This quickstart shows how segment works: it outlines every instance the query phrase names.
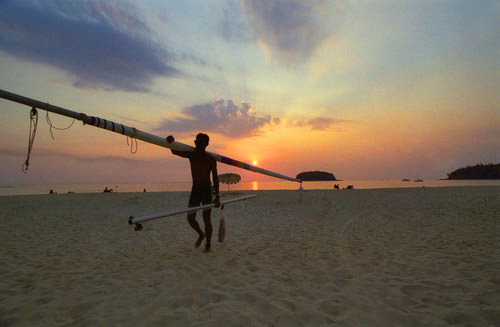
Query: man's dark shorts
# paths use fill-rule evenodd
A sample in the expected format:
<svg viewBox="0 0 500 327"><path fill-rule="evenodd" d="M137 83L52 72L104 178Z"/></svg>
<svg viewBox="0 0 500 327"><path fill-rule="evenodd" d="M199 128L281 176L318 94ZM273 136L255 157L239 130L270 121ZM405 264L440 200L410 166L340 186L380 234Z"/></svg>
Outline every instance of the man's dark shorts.
<svg viewBox="0 0 500 327"><path fill-rule="evenodd" d="M213 191L212 185L209 185L205 186L193 186L191 192L189 203L189 207L199 206L202 202L202 204L207 204L212 203L213 199L212 197Z"/></svg>

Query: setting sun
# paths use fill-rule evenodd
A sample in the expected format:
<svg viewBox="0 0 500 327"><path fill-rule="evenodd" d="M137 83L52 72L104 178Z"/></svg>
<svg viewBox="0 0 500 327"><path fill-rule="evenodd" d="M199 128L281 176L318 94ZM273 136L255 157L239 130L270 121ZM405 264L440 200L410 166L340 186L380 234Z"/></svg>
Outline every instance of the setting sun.
<svg viewBox="0 0 500 327"><path fill-rule="evenodd" d="M255 159L252 163L253 165L257 165L258 163Z"/></svg>

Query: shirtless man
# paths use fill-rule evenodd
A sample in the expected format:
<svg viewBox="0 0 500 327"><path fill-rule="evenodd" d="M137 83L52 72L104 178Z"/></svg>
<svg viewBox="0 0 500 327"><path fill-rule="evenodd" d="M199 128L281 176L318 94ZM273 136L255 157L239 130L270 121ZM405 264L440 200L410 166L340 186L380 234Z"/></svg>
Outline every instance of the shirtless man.
<svg viewBox="0 0 500 327"><path fill-rule="evenodd" d="M219 183L216 162L215 158L208 154L205 150L209 142L209 136L200 132L196 137L195 141L195 152L171 150L173 154L189 159L190 163L193 184L189 202L189 207L199 206L201 202L203 204L215 203L217 208L220 206L219 187ZM196 219L196 212L187 214L187 219L190 225L198 234L198 238L195 244L196 248L200 246L204 238L206 237L205 251L210 251L211 245L212 228L211 219L211 209L203 210L203 217L205 228L205 232L202 231ZM174 137L170 135L166 138L167 142L171 143L175 141ZM210 179L210 173L212 173L213 187ZM215 193L215 199L213 202L212 193Z"/></svg>

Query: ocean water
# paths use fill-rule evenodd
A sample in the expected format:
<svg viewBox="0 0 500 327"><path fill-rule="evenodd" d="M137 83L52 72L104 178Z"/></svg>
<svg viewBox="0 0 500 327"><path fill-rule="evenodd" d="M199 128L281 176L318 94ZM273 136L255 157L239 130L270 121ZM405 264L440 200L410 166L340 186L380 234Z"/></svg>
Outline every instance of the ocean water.
<svg viewBox="0 0 500 327"><path fill-rule="evenodd" d="M21 195L48 194L50 190L59 193L101 193L106 187L116 192L153 192L182 191L190 191L191 187L191 182L166 182L164 183L127 183L73 184L42 184L32 185L28 184L12 185L4 185L0 184L0 196ZM338 183L340 190L350 185L357 189L396 188L437 187L495 186L500 186L500 180L435 180L429 179L422 182L394 180L359 180L337 181L315 182L302 182L303 190L324 189L334 189L334 185ZM261 181L241 182L237 184L229 185L229 191L246 190L298 190L299 184L295 182L277 180L275 181ZM221 192L228 191L228 185L221 183L220 188Z"/></svg>

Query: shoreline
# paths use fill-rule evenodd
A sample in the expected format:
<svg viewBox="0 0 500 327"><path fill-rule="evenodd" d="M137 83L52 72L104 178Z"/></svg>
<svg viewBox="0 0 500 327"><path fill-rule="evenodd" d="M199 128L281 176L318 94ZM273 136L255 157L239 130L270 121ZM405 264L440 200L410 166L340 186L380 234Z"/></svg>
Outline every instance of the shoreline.
<svg viewBox="0 0 500 327"><path fill-rule="evenodd" d="M221 210L213 210L212 252L206 253L193 247L196 236L182 215L144 223L144 231L137 232L127 223L128 217L151 214L187 206L189 191L147 193L71 194L0 197L2 212L0 235L4 246L0 256L0 288L4 296L0 304L0 323L7 325L88 325L209 326L232 325L261 326L386 326L399 325L426 326L494 326L500 322L500 303L498 271L500 267L500 234L498 226L500 187L469 187L347 190L306 190L300 203L297 190L247 191L231 191L240 194L258 193L256 198L227 205L223 212L227 227L225 243L216 242ZM203 227L199 213L197 219Z"/></svg>
<svg viewBox="0 0 500 327"><path fill-rule="evenodd" d="M97 194L102 193L105 188L115 189L112 193L142 193L146 189L145 193L168 192L190 192L191 186L190 182L177 183L159 183L149 184L149 187L144 187L145 184L123 184L119 185L113 184L40 184L34 185L26 184L0 187L0 197L32 195L46 195L51 190L58 194ZM408 182L404 182L397 180L349 180L340 185L340 190L347 189L351 184L355 190L376 189L402 189L425 188L444 188L465 187L500 186L500 181L490 180L462 180L458 181L428 180L424 183ZM272 190L281 191L296 191L299 187L297 183L275 181L273 182L245 182L231 186L231 191L268 191ZM321 190L334 190L336 183L324 182L303 182L304 191ZM221 192L227 192L226 185L221 184ZM172 190L170 185L175 185Z"/></svg>

